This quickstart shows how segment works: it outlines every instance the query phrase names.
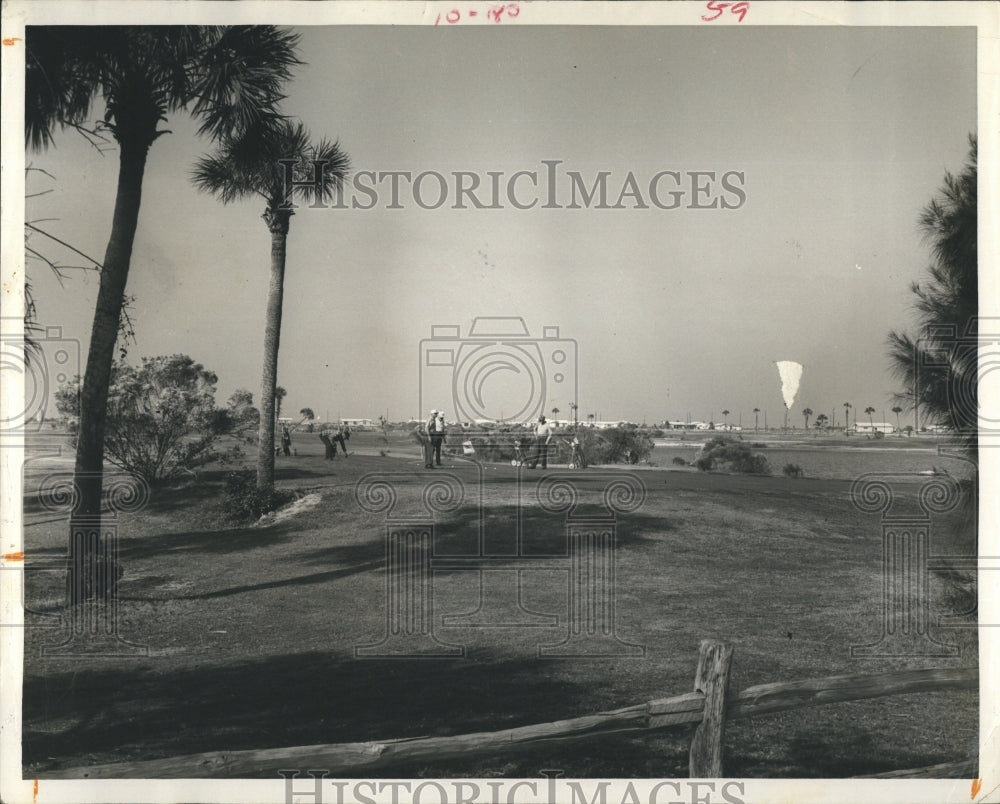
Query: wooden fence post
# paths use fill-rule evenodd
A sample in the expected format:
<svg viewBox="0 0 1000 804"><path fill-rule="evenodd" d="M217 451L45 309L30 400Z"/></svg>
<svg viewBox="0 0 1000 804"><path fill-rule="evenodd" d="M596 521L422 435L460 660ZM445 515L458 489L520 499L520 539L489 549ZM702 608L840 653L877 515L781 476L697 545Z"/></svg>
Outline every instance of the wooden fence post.
<svg viewBox="0 0 1000 804"><path fill-rule="evenodd" d="M697 727L691 743L689 758L689 777L694 778L719 778L723 776L723 745L726 697L734 647L730 644L711 640L703 640L700 645L699 658L695 681L695 691L705 694L703 719Z"/></svg>

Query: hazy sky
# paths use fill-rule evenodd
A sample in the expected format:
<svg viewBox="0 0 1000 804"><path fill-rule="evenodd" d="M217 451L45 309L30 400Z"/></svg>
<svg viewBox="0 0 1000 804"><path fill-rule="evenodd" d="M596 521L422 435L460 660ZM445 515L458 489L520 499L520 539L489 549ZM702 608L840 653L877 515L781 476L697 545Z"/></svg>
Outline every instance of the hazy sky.
<svg viewBox="0 0 1000 804"><path fill-rule="evenodd" d="M387 181L374 209L300 210L291 223L278 383L288 388L287 411L310 405L319 415L408 417L419 412L420 343L436 325L458 325L463 338L476 316L521 316L537 338L548 325L576 344L579 411L607 419L722 418L752 423L754 406L779 423L784 410L775 360L796 360L805 366L793 413L798 424L803 406L842 418L844 401L888 411L894 384L887 371L886 332L909 324L910 282L923 277L930 255L917 226L918 214L940 186L945 170L960 171L977 124L974 28L868 28L502 27L367 27L302 29L303 66L288 89L287 112L301 117L315 134L339 139L357 171L436 171L452 184L441 209L422 209L403 181L399 209L389 209ZM188 178L194 159L208 147L181 113L151 149L129 286L137 340L128 357L182 352L219 374L219 402L240 386L259 393L270 242L258 202L224 206L195 191ZM100 156L75 133L59 133L55 149L28 158L56 178L30 174L28 191L53 190L29 202L28 219L53 218L47 229L100 259L108 237L117 166L116 152ZM28 264L41 320L86 343L97 289L96 277L77 274L60 288L43 265ZM622 209L540 209L547 199L545 160L558 160L558 202L569 204L572 170L589 184L607 170L608 205L614 205L631 171L648 209L626 196ZM501 209L455 209L454 171L472 171L488 188L488 172L501 173ZM649 199L649 181L663 171L676 171L687 187L678 209L657 209ZM546 411L557 405L568 417L573 369L555 384L552 344L543 344ZM486 402L532 391L528 376L503 370L481 375ZM539 190L520 178L515 197L536 207L516 210L506 197L506 183L518 170L538 172ZM715 171L708 194L692 198L690 173ZM722 173L739 172L741 195L719 189ZM433 175L422 186L425 201L439 195ZM714 199L739 208L688 209ZM434 365L423 372L450 379L454 370ZM665 206L674 187L668 175L659 187ZM451 401L425 396L424 402L451 409ZM72 256L43 246L66 263Z"/></svg>

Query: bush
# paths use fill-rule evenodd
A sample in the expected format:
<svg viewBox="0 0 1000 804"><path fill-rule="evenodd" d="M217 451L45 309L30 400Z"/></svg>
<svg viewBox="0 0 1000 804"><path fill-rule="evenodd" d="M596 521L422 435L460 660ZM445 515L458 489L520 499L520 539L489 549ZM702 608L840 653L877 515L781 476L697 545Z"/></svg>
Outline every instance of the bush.
<svg viewBox="0 0 1000 804"><path fill-rule="evenodd" d="M784 476L792 478L799 478L804 477L804 472L798 464L788 463L782 469Z"/></svg>
<svg viewBox="0 0 1000 804"><path fill-rule="evenodd" d="M755 455L747 444L737 442L725 437L715 437L706 442L703 446L700 455L695 462L695 466L702 471L716 470L750 474L770 474L770 467L766 459L761 455Z"/></svg>
<svg viewBox="0 0 1000 804"><path fill-rule="evenodd" d="M116 361L112 366L106 412L104 455L108 462L153 484L191 475L198 468L219 458L234 460L241 454L239 450L219 451L215 447L220 437L242 434L249 409L248 391L235 393L228 408L217 408L214 402L216 375L186 355L144 357L139 367ZM79 436L80 377L59 387L56 396L57 409L66 419L73 437Z"/></svg>
<svg viewBox="0 0 1000 804"><path fill-rule="evenodd" d="M688 465L684 458L679 456L675 456L672 460L672 463L676 465L684 466Z"/></svg>
<svg viewBox="0 0 1000 804"><path fill-rule="evenodd" d="M615 428L598 431L592 428L579 427L575 432L571 425L553 437L548 449L547 460L548 464L565 464L569 462L571 453L571 442L574 436L579 439L586 464L627 463L635 464L647 460L654 446L652 440L646 433L634 428ZM474 430L451 430L446 436L445 446L461 455L463 442L471 441L475 450L475 460L487 462L508 462L515 458L514 440L520 441L522 455L526 458L533 453L535 439L533 429L516 425L506 425L498 427L478 427Z"/></svg>
<svg viewBox="0 0 1000 804"><path fill-rule="evenodd" d="M256 484L256 473L250 468L226 474L224 482L224 496L223 509L227 516L233 521L239 524L256 521L262 516L296 499L298 495L293 491L285 489L259 490Z"/></svg>
<svg viewBox="0 0 1000 804"><path fill-rule="evenodd" d="M653 441L648 435L633 428L613 428L599 432L600 435L592 431L588 433L597 442L591 445L581 439L589 461L596 463L636 463L647 460L654 447Z"/></svg>

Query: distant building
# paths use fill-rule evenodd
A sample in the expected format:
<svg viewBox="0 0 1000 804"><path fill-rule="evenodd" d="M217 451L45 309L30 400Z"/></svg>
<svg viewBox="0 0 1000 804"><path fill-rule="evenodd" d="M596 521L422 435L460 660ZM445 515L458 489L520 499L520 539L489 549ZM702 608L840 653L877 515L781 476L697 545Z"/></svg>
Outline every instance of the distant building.
<svg viewBox="0 0 1000 804"><path fill-rule="evenodd" d="M340 420L342 425L357 429L361 429L374 427L374 421L370 418L343 418Z"/></svg>
<svg viewBox="0 0 1000 804"><path fill-rule="evenodd" d="M933 434L950 433L953 429L945 425L933 424L922 428L922 431Z"/></svg>
<svg viewBox="0 0 1000 804"><path fill-rule="evenodd" d="M868 423L864 422L857 422L854 428L855 432L859 434L871 434L875 433L890 434L895 431L895 426L889 423L881 422Z"/></svg>

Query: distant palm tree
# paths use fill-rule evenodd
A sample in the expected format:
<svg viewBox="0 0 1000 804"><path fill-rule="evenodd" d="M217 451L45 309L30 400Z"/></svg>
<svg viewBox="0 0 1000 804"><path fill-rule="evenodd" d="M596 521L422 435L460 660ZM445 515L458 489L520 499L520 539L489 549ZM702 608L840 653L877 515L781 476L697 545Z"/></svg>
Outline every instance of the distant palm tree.
<svg viewBox="0 0 1000 804"><path fill-rule="evenodd" d="M594 425L595 418L595 414L590 412L587 416L588 422L591 427Z"/></svg>
<svg viewBox="0 0 1000 804"><path fill-rule="evenodd" d="M871 430L874 431L874 427L873 423L872 416L876 409L871 406L865 407L865 412L869 417Z"/></svg>
<svg viewBox="0 0 1000 804"><path fill-rule="evenodd" d="M815 423L815 427L818 429L824 428L829 417L822 413L817 416Z"/></svg>
<svg viewBox="0 0 1000 804"><path fill-rule="evenodd" d="M96 101L104 105L104 128L119 146L117 190L111 228L103 261L82 388L74 480L76 492L70 526L71 535L80 519L89 521L101 515L107 404L115 347L120 329L149 148L168 131L160 126L172 113L187 109L200 121L199 132L217 141L275 115L296 58L297 35L268 25L213 27L177 26L31 26L26 35L24 127L29 146L36 151L54 144L53 133L57 127L82 129ZM71 536L68 590L73 603L97 595L93 556L99 545L90 539L80 548Z"/></svg>
<svg viewBox="0 0 1000 804"><path fill-rule="evenodd" d="M298 423L292 428L295 429L302 425L304 422L308 421L312 422L315 418L315 412L310 408L307 407L299 410L299 412L302 417Z"/></svg>
<svg viewBox="0 0 1000 804"><path fill-rule="evenodd" d="M756 433L758 430L758 416L760 412L760 409L755 407L754 409L753 407L753 412L755 416L755 425L754 429Z"/></svg>
<svg viewBox="0 0 1000 804"><path fill-rule="evenodd" d="M845 432L849 431L850 427L850 410L853 406L848 402L844 402L845 412Z"/></svg>
<svg viewBox="0 0 1000 804"><path fill-rule="evenodd" d="M224 204L247 198L262 198L265 204L263 217L271 236L270 263L270 283L266 311L264 355L261 392L261 424L257 462L257 487L261 490L274 488L274 436L276 401L276 383L282 310L287 239L293 208L293 193L305 200L320 202L329 198L342 182L350 161L338 144L324 139L314 143L305 127L299 122L282 119L256 128L244 138L227 140L214 154L199 159L192 178L198 188L214 195ZM291 164L297 182L288 188L285 164Z"/></svg>
<svg viewBox="0 0 1000 804"><path fill-rule="evenodd" d="M724 428L728 430L728 420L727 418L730 412L729 410L724 410L723 409L722 414L724 417Z"/></svg>
<svg viewBox="0 0 1000 804"><path fill-rule="evenodd" d="M287 390L281 386L276 386L274 391L275 409L275 418L276 422L280 420L281 407L283 400L287 395Z"/></svg>
<svg viewBox="0 0 1000 804"><path fill-rule="evenodd" d="M814 413L810 408L806 407L802 412L804 417L805 425L805 429L808 430L808 423L809 417Z"/></svg>
<svg viewBox="0 0 1000 804"><path fill-rule="evenodd" d="M897 432L901 432L901 428L899 419L899 415L903 410L903 408L897 405L892 408L892 412L896 415L897 421Z"/></svg>

